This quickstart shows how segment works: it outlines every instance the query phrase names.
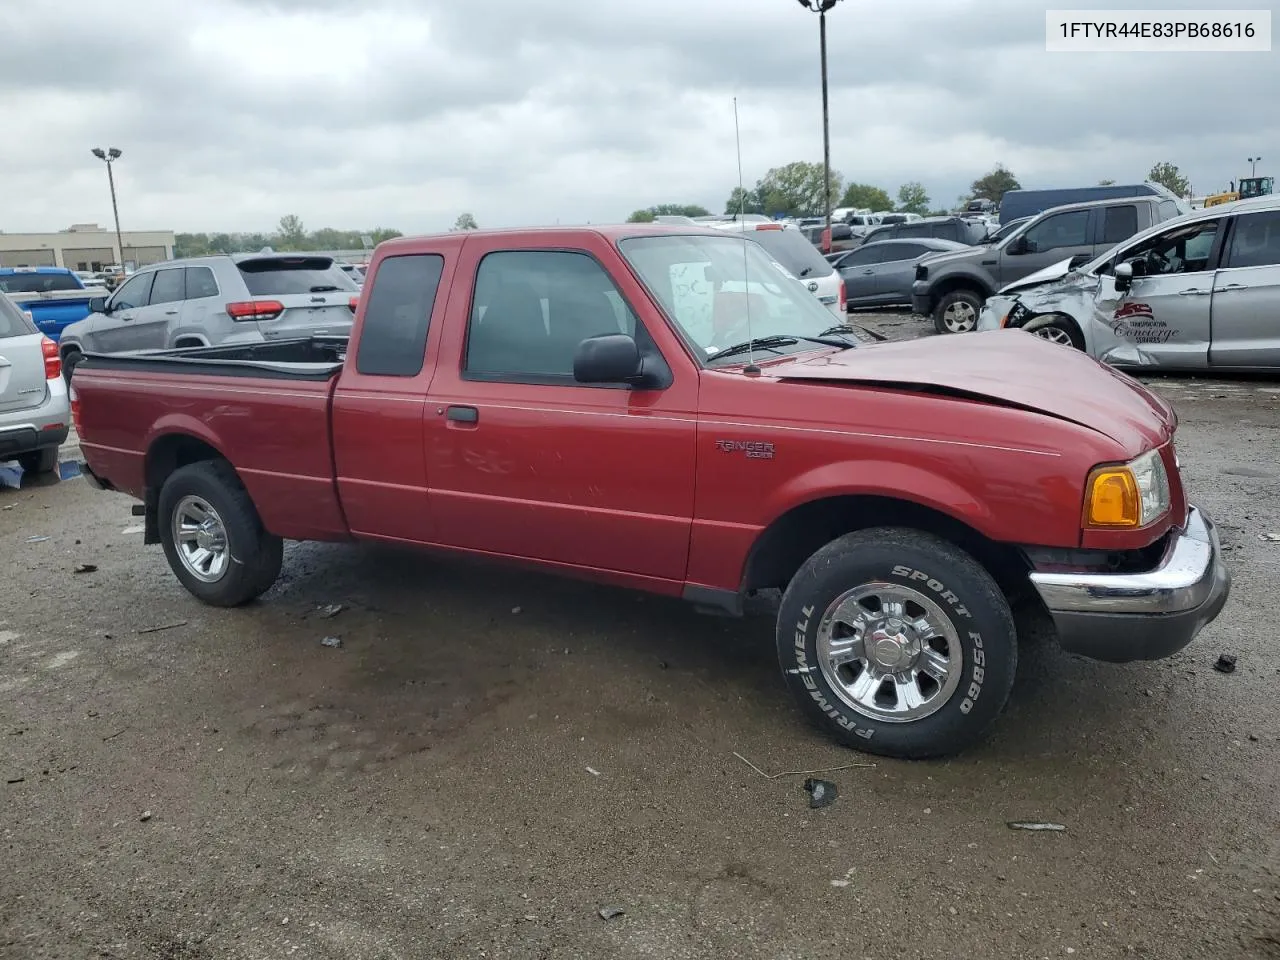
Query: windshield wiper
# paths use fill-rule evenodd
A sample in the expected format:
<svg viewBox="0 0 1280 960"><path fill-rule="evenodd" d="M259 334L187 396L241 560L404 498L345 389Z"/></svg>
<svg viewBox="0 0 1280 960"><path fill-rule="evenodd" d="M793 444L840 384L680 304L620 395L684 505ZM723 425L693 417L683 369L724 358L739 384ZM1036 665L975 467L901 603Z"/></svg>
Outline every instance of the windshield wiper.
<svg viewBox="0 0 1280 960"><path fill-rule="evenodd" d="M792 345L798 342L808 342L840 348L848 348L852 345L845 341L822 337L814 337L795 335L772 335L731 345L715 353L709 359L714 360L725 356L743 353L753 348L770 349L777 353L776 347Z"/></svg>
<svg viewBox="0 0 1280 960"><path fill-rule="evenodd" d="M332 292L340 290L339 286L331 285L317 285L310 288L309 292L314 293Z"/></svg>
<svg viewBox="0 0 1280 960"><path fill-rule="evenodd" d="M874 339L882 341L889 338L869 328L845 323L833 326L821 332L820 336L826 336L834 334L847 334L852 336L855 340L860 339L862 334L866 334Z"/></svg>
<svg viewBox="0 0 1280 960"><path fill-rule="evenodd" d="M813 272L813 267L805 267L803 270L799 271L798 276L802 278L808 275Z"/></svg>

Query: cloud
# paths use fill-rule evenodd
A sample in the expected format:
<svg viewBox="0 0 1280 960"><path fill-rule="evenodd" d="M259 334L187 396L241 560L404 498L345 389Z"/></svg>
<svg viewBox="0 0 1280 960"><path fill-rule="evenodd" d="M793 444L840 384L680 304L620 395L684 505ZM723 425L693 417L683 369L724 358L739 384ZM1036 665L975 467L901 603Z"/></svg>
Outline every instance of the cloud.
<svg viewBox="0 0 1280 960"><path fill-rule="evenodd" d="M0 81L11 148L0 153L5 195L0 228L12 232L111 220L110 201L92 145L117 146L125 152L115 169L124 226L189 230L267 230L285 213L296 213L311 227L388 225L412 232L444 229L465 209L486 226L615 220L654 202L697 202L718 210L737 180L732 99L738 97L745 174L752 183L773 165L822 157L816 17L783 0L537 0L340 0L135 0L122 20L119 7L69 0L56 5L0 5L0 27L7 40ZM951 204L972 179L1002 161L1029 187L1140 180L1155 161L1172 160L1201 188L1220 188L1280 134L1280 115L1261 108L1280 71L1269 54L1046 54L1044 9L1013 0L930 0L874 5L849 0L828 14L832 159L846 179L881 185L893 193L904 180L921 180L937 204Z"/></svg>

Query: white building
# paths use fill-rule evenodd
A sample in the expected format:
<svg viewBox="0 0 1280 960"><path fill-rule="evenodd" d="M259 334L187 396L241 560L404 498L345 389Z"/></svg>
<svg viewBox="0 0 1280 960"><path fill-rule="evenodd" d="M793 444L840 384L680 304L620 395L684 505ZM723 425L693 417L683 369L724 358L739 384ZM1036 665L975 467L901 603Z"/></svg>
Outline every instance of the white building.
<svg viewBox="0 0 1280 960"><path fill-rule="evenodd" d="M0 266L58 266L75 270L98 271L111 264L125 263L139 266L173 258L175 238L173 231L122 231L123 251L118 251L116 231L94 224L73 224L70 228L53 233L31 234L0 233Z"/></svg>

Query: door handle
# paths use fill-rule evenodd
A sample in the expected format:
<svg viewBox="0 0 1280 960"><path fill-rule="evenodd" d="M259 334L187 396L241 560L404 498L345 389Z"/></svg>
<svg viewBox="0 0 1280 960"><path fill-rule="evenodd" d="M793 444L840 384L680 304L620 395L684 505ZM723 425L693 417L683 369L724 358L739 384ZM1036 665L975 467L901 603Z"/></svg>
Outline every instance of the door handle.
<svg viewBox="0 0 1280 960"><path fill-rule="evenodd" d="M1247 289L1245 284L1231 283L1217 289L1219 292L1224 291Z"/></svg>
<svg viewBox="0 0 1280 960"><path fill-rule="evenodd" d="M474 423L478 422L478 409L468 406L449 406L446 411L446 418L450 421L462 423Z"/></svg>
<svg viewBox="0 0 1280 960"><path fill-rule="evenodd" d="M166 310L165 315L169 316L176 315L180 312L177 310Z"/></svg>
<svg viewBox="0 0 1280 960"><path fill-rule="evenodd" d="M871 269L867 269L863 271L863 275L872 275L875 271Z"/></svg>
<svg viewBox="0 0 1280 960"><path fill-rule="evenodd" d="M1203 296L1208 295L1213 291L1193 288L1179 291L1179 296Z"/></svg>

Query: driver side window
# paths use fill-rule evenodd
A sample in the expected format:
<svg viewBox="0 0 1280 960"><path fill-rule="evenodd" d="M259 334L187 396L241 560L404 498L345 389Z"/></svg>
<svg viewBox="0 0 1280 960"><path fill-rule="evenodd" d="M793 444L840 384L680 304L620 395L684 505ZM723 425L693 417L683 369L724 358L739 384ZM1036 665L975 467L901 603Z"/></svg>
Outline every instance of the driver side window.
<svg viewBox="0 0 1280 960"><path fill-rule="evenodd" d="M1192 273L1207 271L1220 222L1215 220L1177 228L1160 234L1124 251L1116 262L1128 262L1134 267L1134 277ZM1112 273L1111 264L1105 272Z"/></svg>
<svg viewBox="0 0 1280 960"><path fill-rule="evenodd" d="M154 271L132 277L115 293L110 302L111 310L133 309L147 306L149 302L151 287L155 275Z"/></svg>
<svg viewBox="0 0 1280 960"><path fill-rule="evenodd" d="M1059 248L1089 245L1090 210L1067 212L1049 217L1029 229L1024 235L1026 245L1028 252L1044 252Z"/></svg>

